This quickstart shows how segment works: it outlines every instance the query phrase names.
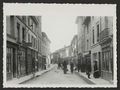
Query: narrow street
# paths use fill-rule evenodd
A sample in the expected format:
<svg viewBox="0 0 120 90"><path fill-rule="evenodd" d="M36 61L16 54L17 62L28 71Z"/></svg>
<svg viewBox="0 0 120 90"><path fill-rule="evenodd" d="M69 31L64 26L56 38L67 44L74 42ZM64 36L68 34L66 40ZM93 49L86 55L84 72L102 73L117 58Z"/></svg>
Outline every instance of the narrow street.
<svg viewBox="0 0 120 90"><path fill-rule="evenodd" d="M66 86L64 85L76 86L83 85L87 85L89 84L80 77L75 74L76 73L71 74L70 70L66 73L68 74L64 74L62 70L63 69L57 69L57 67L54 68L50 71L41 76L35 78L24 83L21 84L28 85L26 84L30 85L28 84L33 85L35 84L36 85L40 84L38 85L59 85Z"/></svg>

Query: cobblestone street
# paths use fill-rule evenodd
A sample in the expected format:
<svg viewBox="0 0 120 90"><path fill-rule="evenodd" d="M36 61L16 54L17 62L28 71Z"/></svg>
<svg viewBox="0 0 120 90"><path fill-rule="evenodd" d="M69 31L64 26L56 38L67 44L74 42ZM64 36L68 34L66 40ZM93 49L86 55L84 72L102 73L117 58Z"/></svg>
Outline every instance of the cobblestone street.
<svg viewBox="0 0 120 90"><path fill-rule="evenodd" d="M75 86L83 85L87 85L89 84L80 77L75 74L74 72L72 75L70 71L67 72L67 74L64 74L62 70L60 69L55 68L45 74L39 77L37 77L27 82L23 83L25 86L26 84L30 85L28 84L33 85L35 84L36 85L40 84L38 85L58 85L67 86L65 85L70 86L72 86L70 87Z"/></svg>

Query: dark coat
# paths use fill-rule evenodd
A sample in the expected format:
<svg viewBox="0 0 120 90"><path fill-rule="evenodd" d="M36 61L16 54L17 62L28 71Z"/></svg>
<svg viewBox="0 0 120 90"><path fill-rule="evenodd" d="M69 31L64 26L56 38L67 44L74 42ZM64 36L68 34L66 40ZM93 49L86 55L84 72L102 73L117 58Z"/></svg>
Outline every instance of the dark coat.
<svg viewBox="0 0 120 90"><path fill-rule="evenodd" d="M63 63L63 69L66 69L67 67L67 62L65 60Z"/></svg>
<svg viewBox="0 0 120 90"><path fill-rule="evenodd" d="M74 67L74 65L71 61L70 66L70 68L73 69Z"/></svg>

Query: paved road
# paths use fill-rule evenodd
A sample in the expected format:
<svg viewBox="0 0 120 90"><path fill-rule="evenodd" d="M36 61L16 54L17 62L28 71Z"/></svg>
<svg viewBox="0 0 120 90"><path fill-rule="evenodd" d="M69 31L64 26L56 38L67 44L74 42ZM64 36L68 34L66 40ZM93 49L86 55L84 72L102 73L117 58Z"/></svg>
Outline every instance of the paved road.
<svg viewBox="0 0 120 90"><path fill-rule="evenodd" d="M56 68L55 68L50 71L41 76L35 78L27 82L23 83L25 85L40 85L38 86L44 85L51 86L52 85L67 86L71 86L72 87L82 85L87 85L89 84L80 77L73 73L72 75L69 70L67 73L68 74L63 74L63 72L60 68L59 70Z"/></svg>

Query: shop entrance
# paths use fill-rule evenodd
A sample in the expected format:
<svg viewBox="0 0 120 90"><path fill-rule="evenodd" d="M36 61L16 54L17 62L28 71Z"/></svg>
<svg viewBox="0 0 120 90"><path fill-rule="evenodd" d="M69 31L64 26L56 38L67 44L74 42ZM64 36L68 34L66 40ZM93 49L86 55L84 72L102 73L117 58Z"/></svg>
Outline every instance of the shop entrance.
<svg viewBox="0 0 120 90"><path fill-rule="evenodd" d="M15 79L16 76L16 72L17 74L16 69L17 69L16 64L16 60L15 49L13 47L13 53L12 51L13 55L13 76Z"/></svg>

